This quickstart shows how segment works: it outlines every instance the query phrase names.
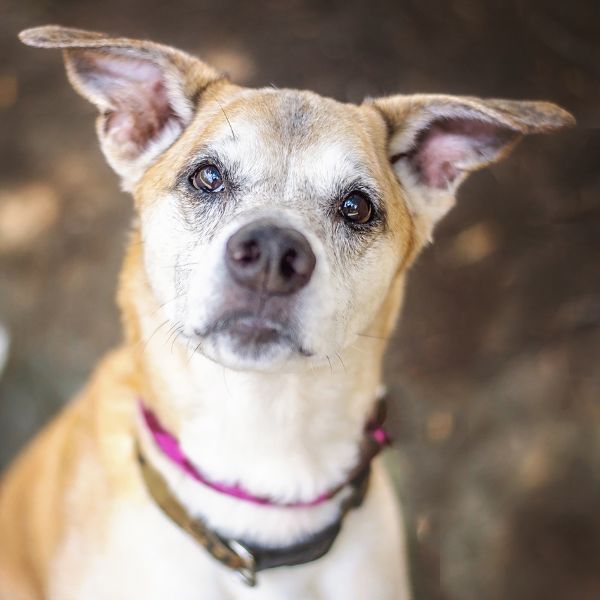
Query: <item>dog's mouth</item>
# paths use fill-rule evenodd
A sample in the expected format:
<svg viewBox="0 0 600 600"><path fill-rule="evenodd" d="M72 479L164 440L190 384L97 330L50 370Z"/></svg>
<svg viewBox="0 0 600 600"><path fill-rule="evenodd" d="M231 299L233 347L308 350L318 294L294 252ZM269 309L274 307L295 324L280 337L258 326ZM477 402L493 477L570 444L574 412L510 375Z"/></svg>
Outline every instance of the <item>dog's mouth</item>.
<svg viewBox="0 0 600 600"><path fill-rule="evenodd" d="M247 357L258 358L270 353L277 348L284 349L306 357L311 356L312 352L304 348L293 328L287 323L248 312L234 312L220 317L204 328L195 328L195 333L198 338L218 344L226 339L236 354Z"/></svg>

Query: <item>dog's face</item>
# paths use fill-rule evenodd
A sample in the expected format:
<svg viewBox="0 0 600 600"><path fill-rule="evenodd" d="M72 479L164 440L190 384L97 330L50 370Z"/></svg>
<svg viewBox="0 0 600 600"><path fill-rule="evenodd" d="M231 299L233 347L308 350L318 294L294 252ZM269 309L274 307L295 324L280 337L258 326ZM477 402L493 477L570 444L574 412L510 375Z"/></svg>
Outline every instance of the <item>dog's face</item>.
<svg viewBox="0 0 600 600"><path fill-rule="evenodd" d="M308 361L323 361L347 347L373 323L391 287L429 237L435 223L453 204L455 191L468 172L504 156L521 134L554 129L571 122L569 115L552 104L481 100L443 96L396 96L353 106L305 92L271 89L252 90L237 87L194 58L163 46L58 28L42 28L25 32L22 39L33 45L64 48L69 75L76 88L101 109L98 130L105 155L135 197L139 214L146 277L156 300L171 323L188 342L189 348L232 368L267 370Z"/></svg>
<svg viewBox="0 0 600 600"><path fill-rule="evenodd" d="M235 368L274 368L285 362L310 359L324 360L349 344L368 327L387 292L393 278L411 246L412 220L385 153L385 126L378 114L304 92L280 90L241 90L225 86L213 99L200 108L183 135L146 173L136 191L140 205L146 267L152 288L170 320L181 327L182 334L210 358Z"/></svg>

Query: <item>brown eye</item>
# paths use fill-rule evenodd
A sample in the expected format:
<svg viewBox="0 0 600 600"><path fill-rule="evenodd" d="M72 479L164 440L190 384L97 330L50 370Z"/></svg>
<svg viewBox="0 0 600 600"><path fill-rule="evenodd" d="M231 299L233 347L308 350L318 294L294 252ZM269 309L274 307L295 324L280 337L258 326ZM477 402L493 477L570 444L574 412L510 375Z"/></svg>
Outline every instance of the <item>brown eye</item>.
<svg viewBox="0 0 600 600"><path fill-rule="evenodd" d="M364 224L368 222L372 215L372 204L365 196L357 192L353 192L346 197L342 202L339 209L343 217L348 221L358 224Z"/></svg>
<svg viewBox="0 0 600 600"><path fill-rule="evenodd" d="M224 183L222 175L218 168L215 165L209 164L201 167L191 176L190 180L193 186L197 189L206 192L218 192L222 190L224 186Z"/></svg>

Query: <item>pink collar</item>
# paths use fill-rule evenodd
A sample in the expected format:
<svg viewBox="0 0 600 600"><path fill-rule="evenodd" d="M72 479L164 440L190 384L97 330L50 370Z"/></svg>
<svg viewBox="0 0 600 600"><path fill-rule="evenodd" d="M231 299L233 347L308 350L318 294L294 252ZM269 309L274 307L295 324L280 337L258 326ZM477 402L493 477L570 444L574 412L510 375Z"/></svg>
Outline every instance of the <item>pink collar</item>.
<svg viewBox="0 0 600 600"><path fill-rule="evenodd" d="M342 488L353 480L357 473L362 472L381 449L390 443L390 437L383 427L383 423L385 416L385 406L381 400L378 404L377 412L367 425L365 429L365 434L361 447L361 460L345 482L309 501L304 501L285 503L266 497L254 495L238 485L230 485L219 482L213 481L198 470L184 454L177 439L163 427L154 413L140 400L139 404L142 417L156 444L163 454L188 475L200 483L219 493L259 505L290 508L303 508L316 506L328 500L338 493Z"/></svg>

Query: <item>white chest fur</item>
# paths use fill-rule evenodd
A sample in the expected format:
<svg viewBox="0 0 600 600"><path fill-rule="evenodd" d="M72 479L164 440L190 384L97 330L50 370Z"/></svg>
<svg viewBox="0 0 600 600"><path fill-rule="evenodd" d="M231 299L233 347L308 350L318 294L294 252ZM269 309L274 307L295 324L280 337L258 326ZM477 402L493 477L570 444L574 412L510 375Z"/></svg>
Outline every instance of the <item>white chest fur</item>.
<svg viewBox="0 0 600 600"><path fill-rule="evenodd" d="M387 477L376 463L369 493L363 506L349 515L333 548L324 558L306 565L260 572L258 588L249 588L239 581L235 574L220 565L184 533L175 526L149 501L142 506L122 505L112 513L104 539L91 546L77 534L70 535L55 563L57 575L49 596L50 600L162 600L169 598L179 600L366 600L408 600L401 525ZM69 565L69 573L63 569L62 565ZM82 554L81 547L90 549Z"/></svg>

